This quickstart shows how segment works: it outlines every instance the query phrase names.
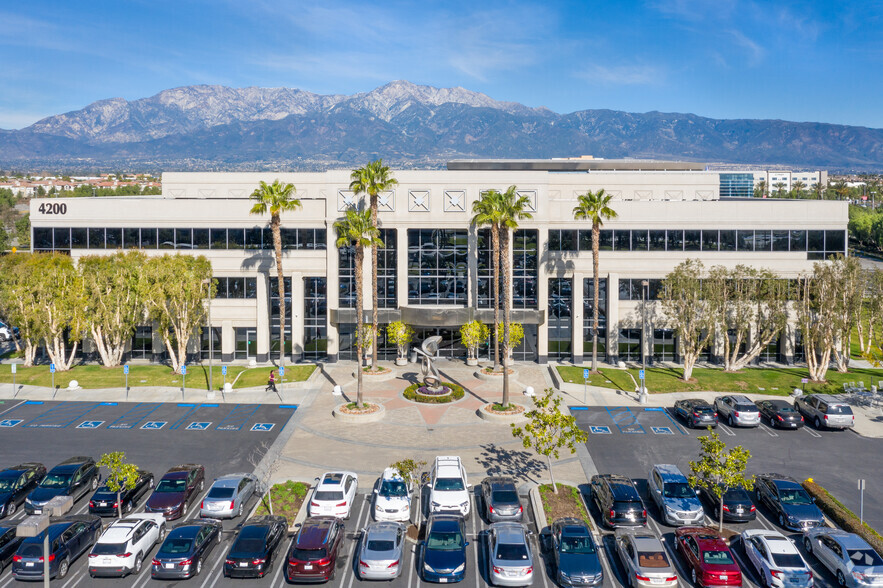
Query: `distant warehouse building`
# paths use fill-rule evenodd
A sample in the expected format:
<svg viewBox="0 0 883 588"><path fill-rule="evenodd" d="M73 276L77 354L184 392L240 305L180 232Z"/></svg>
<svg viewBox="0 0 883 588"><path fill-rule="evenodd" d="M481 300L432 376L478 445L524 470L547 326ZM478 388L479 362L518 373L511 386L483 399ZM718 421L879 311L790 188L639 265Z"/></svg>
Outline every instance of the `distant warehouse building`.
<svg viewBox="0 0 883 588"><path fill-rule="evenodd" d="M473 317L492 324L490 242L487 231L470 227L472 205L486 189L504 190L513 183L529 201L533 218L522 223L513 240L513 320L523 323L526 337L514 354L519 361L580 361L591 354L592 280L590 227L572 219L577 195L602 188L612 195L619 218L606 223L601 234L600 283L601 354L609 360L640 361L642 350L657 361L678 361L678 343L670 327L651 323L643 339L638 307L645 279L650 299L656 297L661 278L688 257L731 267L741 263L770 269L789 279L812 270L813 263L835 253L846 253L847 203L834 201L739 198L755 178L732 178L731 172L707 171L702 164L653 161L576 159L572 160L466 160L449 162L447 170L404 170L394 172L399 186L379 198L383 246L379 252L379 313L383 324L399 319L415 327L418 339L441 334L443 356L465 356L457 329ZM292 360L329 361L354 358L355 300L352 251L336 249L332 225L357 199L349 189L349 170L334 170L321 173L165 173L160 196L32 199L33 251L63 251L76 257L122 249L141 249L153 255L176 251L207 256L220 286L211 308L212 324L192 351L207 359L211 336L217 361L267 361L277 344L279 304L268 218L249 215L249 196L261 180L294 183L304 208L283 216L284 262L288 342ZM164 351L151 325L142 325L132 341L131 359L162 361ZM802 347L793 328L789 328L760 357L766 361L801 361ZM382 356L393 358L396 349L382 340ZM366 279L365 303L370 305L370 279Z"/></svg>

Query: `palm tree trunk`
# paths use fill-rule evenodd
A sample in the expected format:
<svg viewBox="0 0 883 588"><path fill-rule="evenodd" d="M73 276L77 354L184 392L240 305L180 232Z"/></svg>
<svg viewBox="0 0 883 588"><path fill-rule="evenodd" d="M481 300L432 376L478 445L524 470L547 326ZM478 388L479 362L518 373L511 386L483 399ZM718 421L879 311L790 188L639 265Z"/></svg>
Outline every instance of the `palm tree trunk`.
<svg viewBox="0 0 883 588"><path fill-rule="evenodd" d="M371 368L373 372L377 369L378 353L378 255L377 246L371 247L372 263L372 355ZM371 216L372 227L378 228L378 209L377 194L372 194L370 198Z"/></svg>
<svg viewBox="0 0 883 588"><path fill-rule="evenodd" d="M509 404L509 373L508 362L510 350L509 346L510 326L510 267L509 244L509 230L505 227L501 232L501 252L503 271L503 320L504 324L503 343L503 354L504 358L503 369L503 392L502 405L506 408Z"/></svg>
<svg viewBox="0 0 883 588"><path fill-rule="evenodd" d="M495 225L490 228L492 240L493 291L494 295L493 303L494 319L494 372L498 371L500 366L499 333L500 282L500 237L499 228Z"/></svg>
<svg viewBox="0 0 883 588"><path fill-rule="evenodd" d="M274 214L271 218L271 226L274 244L274 250L277 273L279 304L279 323L280 331L279 340L280 346L279 355L280 367L284 367L285 351L285 322L286 314L285 293L284 278L282 266L282 254L280 224L280 218L278 214Z"/></svg>
<svg viewBox="0 0 883 588"><path fill-rule="evenodd" d="M597 351L599 320L599 245L600 227L597 223L593 223L592 232L593 275L593 322L592 345L592 372L597 372ZM573 328L577 328L576 324Z"/></svg>
<svg viewBox="0 0 883 588"><path fill-rule="evenodd" d="M363 379L362 360L363 354L362 327L363 305L364 303L362 290L363 286L363 272L362 268L364 256L364 249L360 246L356 246L355 265L356 291L356 307L357 311L356 324L356 332L357 364L356 368L357 376L357 408L362 409Z"/></svg>

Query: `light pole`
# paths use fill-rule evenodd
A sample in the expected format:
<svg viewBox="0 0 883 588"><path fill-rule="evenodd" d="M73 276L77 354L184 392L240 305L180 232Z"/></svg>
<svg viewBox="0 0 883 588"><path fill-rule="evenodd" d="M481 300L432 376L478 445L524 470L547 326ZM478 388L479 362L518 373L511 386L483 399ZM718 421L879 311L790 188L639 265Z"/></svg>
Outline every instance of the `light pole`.
<svg viewBox="0 0 883 588"><path fill-rule="evenodd" d="M646 351L645 346L647 342L646 327L646 303L649 296L649 281L644 279L641 283L642 289L642 338L641 345L642 367L641 373L645 376L646 374ZM645 378L641 378L640 403L646 403L646 391Z"/></svg>

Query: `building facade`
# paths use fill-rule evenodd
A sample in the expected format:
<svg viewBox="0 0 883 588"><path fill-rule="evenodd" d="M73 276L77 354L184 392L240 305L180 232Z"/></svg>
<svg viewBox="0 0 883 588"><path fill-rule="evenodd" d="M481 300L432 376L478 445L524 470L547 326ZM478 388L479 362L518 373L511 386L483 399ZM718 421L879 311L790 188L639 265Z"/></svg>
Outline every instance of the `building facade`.
<svg viewBox="0 0 883 588"><path fill-rule="evenodd" d="M814 262L846 250L847 204L833 201L720 198L730 179L699 164L599 160L551 161L452 161L446 170L394 170L398 186L378 198L383 245L379 251L379 322L401 320L415 328L418 338L441 334L443 356L465 356L458 334L459 326L475 318L492 324L492 268L488 232L470 226L472 204L488 189L504 190L512 184L528 199L532 218L522 222L512 239L512 318L524 325L525 337L514 353L518 361L582 361L591 354L592 268L590 225L573 220L572 210L580 193L602 189L611 194L619 218L606 222L601 233L599 355L610 361L640 361L642 353L658 361L679 361L677 342L671 329L652 317L644 330L638 313L641 297L656 298L661 279L685 258L700 258L707 266L747 264L770 269L789 279L811 271ZM160 196L32 199L33 251L64 251L75 257L124 249L142 249L149 254L180 253L205 255L212 263L219 291L211 303L211 328L205 328L194 353L207 358L210 336L217 361L263 361L278 353L278 316L284 307L290 360L331 361L354 359L355 287L352 250L337 250L332 224L361 199L349 191L349 170L335 170L319 173L165 173ZM277 179L294 184L303 208L282 215L283 258L287 298L279 304L268 218L250 215L250 195L260 182ZM132 341L131 359L162 360L162 344L150 325L141 326ZM800 361L800 344L791 328L761 358L768 361ZM396 353L381 331L381 357L392 358ZM370 256L366 256L365 302L370 306Z"/></svg>

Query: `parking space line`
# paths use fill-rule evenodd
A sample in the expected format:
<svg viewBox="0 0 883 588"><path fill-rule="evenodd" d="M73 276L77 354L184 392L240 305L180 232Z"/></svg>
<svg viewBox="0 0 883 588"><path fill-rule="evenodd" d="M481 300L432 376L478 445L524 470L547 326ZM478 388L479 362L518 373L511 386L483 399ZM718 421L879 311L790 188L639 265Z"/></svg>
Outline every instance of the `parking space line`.
<svg viewBox="0 0 883 588"><path fill-rule="evenodd" d="M614 407L619 412L613 412L610 407L604 407L608 414L621 433L646 434L646 430L638 421L637 414L631 411L630 407ZM632 428L636 426L639 430ZM624 421L629 421L623 425Z"/></svg>
<svg viewBox="0 0 883 588"><path fill-rule="evenodd" d="M201 405L191 404L193 405L184 405L180 404L177 406L182 407L186 406L188 408L182 416L169 427L170 430L176 429L180 427L183 422L194 412L199 409Z"/></svg>
<svg viewBox="0 0 883 588"><path fill-rule="evenodd" d="M23 427L32 428L65 428L90 412L101 406L101 403L85 403L73 402L60 404L39 415L30 421L24 424ZM51 422L58 417L64 419L73 418L59 422ZM84 403L88 408L84 409Z"/></svg>
<svg viewBox="0 0 883 588"><path fill-rule="evenodd" d="M1 412L0 411L0 415L3 415L13 411L14 410L27 402L26 400L22 400L15 405Z"/></svg>
<svg viewBox="0 0 883 588"><path fill-rule="evenodd" d="M663 408L661 411L664 416L673 424L682 435L688 435L687 431L674 419L672 417L669 413L667 408Z"/></svg>
<svg viewBox="0 0 883 588"><path fill-rule="evenodd" d="M253 414L254 414L262 407L259 405L246 405L236 404L228 415L221 420L215 430L233 430L237 431L241 429Z"/></svg>
<svg viewBox="0 0 883 588"><path fill-rule="evenodd" d="M358 563L356 560L356 552L361 540L362 516L365 506L368 501L368 497L366 495L362 502L356 522L357 531L354 535L353 542L353 546L351 552L350 559L348 563L349 582L347 583L348 588L352 587L358 568ZM367 517L370 518L370 510ZM364 524L367 525L367 519Z"/></svg>
<svg viewBox="0 0 883 588"><path fill-rule="evenodd" d="M805 426L800 428L802 430L817 438L821 438L821 434L814 430L807 424L805 424Z"/></svg>
<svg viewBox="0 0 883 588"><path fill-rule="evenodd" d="M163 403L152 403L140 402L124 413L114 421L108 425L107 429L131 429L138 425L141 421L146 419L151 413L160 407Z"/></svg>
<svg viewBox="0 0 883 588"><path fill-rule="evenodd" d="M769 428L761 423L759 426L772 437L778 437L778 434L773 431Z"/></svg>
<svg viewBox="0 0 883 588"><path fill-rule="evenodd" d="M218 566L225 558L225 554L223 548L226 542L222 540L218 542L214 549L218 550L218 558L214 565L210 568L206 577L201 586L201 588L204 588L209 580L211 580L212 576L215 572ZM216 582L218 578L216 577L212 585Z"/></svg>
<svg viewBox="0 0 883 588"><path fill-rule="evenodd" d="M719 426L727 435L731 436L735 436L735 433L726 426L719 422Z"/></svg>

